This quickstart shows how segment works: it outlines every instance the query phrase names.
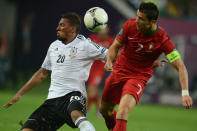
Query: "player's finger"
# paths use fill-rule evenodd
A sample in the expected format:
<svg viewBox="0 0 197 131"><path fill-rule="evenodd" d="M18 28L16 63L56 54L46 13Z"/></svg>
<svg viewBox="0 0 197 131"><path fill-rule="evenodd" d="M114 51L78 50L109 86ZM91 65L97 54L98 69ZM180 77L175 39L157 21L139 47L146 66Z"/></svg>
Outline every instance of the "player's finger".
<svg viewBox="0 0 197 131"><path fill-rule="evenodd" d="M161 62L168 63L168 60L164 59L162 59Z"/></svg>
<svg viewBox="0 0 197 131"><path fill-rule="evenodd" d="M188 101L188 105L191 109L192 106L192 102L193 104L192 99L189 99Z"/></svg>
<svg viewBox="0 0 197 131"><path fill-rule="evenodd" d="M191 105L190 101L185 101L185 105L186 109L187 109L191 108Z"/></svg>
<svg viewBox="0 0 197 131"><path fill-rule="evenodd" d="M160 63L159 66L162 67L165 65L162 63Z"/></svg>
<svg viewBox="0 0 197 131"><path fill-rule="evenodd" d="M190 96L187 101L187 104L191 107L193 103L192 99L191 98Z"/></svg>
<svg viewBox="0 0 197 131"><path fill-rule="evenodd" d="M2 107L7 108L9 107L13 104L8 103L6 104Z"/></svg>
<svg viewBox="0 0 197 131"><path fill-rule="evenodd" d="M14 104L16 102L11 101L9 102L3 106L5 107L3 108L7 108Z"/></svg>
<svg viewBox="0 0 197 131"><path fill-rule="evenodd" d="M108 71L111 72L113 71L113 68L112 68Z"/></svg>
<svg viewBox="0 0 197 131"><path fill-rule="evenodd" d="M112 72L113 70L113 68L107 68L106 71L108 72Z"/></svg>

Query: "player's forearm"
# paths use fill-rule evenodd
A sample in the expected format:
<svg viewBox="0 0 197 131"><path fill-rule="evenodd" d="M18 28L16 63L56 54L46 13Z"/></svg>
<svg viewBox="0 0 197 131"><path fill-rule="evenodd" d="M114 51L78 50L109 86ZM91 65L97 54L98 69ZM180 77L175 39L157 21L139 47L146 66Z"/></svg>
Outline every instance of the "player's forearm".
<svg viewBox="0 0 197 131"><path fill-rule="evenodd" d="M188 90L188 73L186 67L183 65L185 64L181 65L181 66L178 70L179 75L179 79L182 90Z"/></svg>
<svg viewBox="0 0 197 131"><path fill-rule="evenodd" d="M22 96L23 95L30 90L43 81L47 76L48 75L43 75L43 70L41 69L37 71L29 80L30 81L26 81L28 82L18 91L18 95L19 94Z"/></svg>
<svg viewBox="0 0 197 131"><path fill-rule="evenodd" d="M180 59L178 59L176 60L171 63L176 70L177 70L179 75L179 79L182 90L188 90L188 73L186 68L182 60Z"/></svg>
<svg viewBox="0 0 197 131"><path fill-rule="evenodd" d="M114 62L115 61L119 51L122 45L121 45L119 41L115 39L114 42L110 48L109 48L107 56L107 60L111 62Z"/></svg>
<svg viewBox="0 0 197 131"><path fill-rule="evenodd" d="M115 48L113 49L110 50L110 48L107 55L107 61L112 62L114 62L118 53L118 50Z"/></svg>

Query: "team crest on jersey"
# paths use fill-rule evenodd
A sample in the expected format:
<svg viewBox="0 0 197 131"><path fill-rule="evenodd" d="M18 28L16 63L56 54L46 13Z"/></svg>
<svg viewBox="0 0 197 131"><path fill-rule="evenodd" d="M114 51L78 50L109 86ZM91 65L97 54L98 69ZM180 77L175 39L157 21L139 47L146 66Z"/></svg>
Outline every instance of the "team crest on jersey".
<svg viewBox="0 0 197 131"><path fill-rule="evenodd" d="M75 47L71 47L70 53L68 57L71 59L76 58L77 50L77 48Z"/></svg>
<svg viewBox="0 0 197 131"><path fill-rule="evenodd" d="M148 52L152 52L153 46L154 48L154 43L153 42L149 42L148 45L147 53Z"/></svg>

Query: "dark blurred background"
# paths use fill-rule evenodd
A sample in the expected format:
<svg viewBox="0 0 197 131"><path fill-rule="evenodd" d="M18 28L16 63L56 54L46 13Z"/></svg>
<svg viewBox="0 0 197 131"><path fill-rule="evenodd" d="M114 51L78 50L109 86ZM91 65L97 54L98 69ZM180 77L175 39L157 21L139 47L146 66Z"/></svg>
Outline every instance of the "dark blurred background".
<svg viewBox="0 0 197 131"><path fill-rule="evenodd" d="M85 13L89 8L97 6L105 9L109 16L109 20L110 34L115 37L121 28L123 23L129 18L136 16L136 10L141 0L55 0L0 0L0 91L10 89L16 92L21 86L19 82L28 80L31 75L38 69L39 69L44 59L50 43L56 40L56 28L61 15L66 12L75 12L79 14L82 20ZM197 97L197 0L144 0L147 1L151 1L157 4L160 10L160 18L157 23L165 29L180 52L189 72L189 83L190 93L194 100L196 105ZM165 64L165 66L160 68L155 69L154 75L145 89L141 102L152 103L158 103L172 105L181 105L181 91L178 79L178 75L174 69L169 64ZM87 37L91 33L84 27L84 23L82 22L81 33ZM103 87L103 84L101 84L101 91Z"/></svg>

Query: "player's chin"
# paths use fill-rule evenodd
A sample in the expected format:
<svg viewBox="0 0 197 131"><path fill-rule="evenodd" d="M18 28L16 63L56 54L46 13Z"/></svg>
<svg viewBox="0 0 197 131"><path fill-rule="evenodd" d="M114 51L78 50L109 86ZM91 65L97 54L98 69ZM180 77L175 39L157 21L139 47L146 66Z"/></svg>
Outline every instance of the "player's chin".
<svg viewBox="0 0 197 131"><path fill-rule="evenodd" d="M138 25L136 25L137 29L137 30L141 30L140 26Z"/></svg>
<svg viewBox="0 0 197 131"><path fill-rule="evenodd" d="M58 34L57 33L57 38L58 40L62 40L63 38Z"/></svg>

